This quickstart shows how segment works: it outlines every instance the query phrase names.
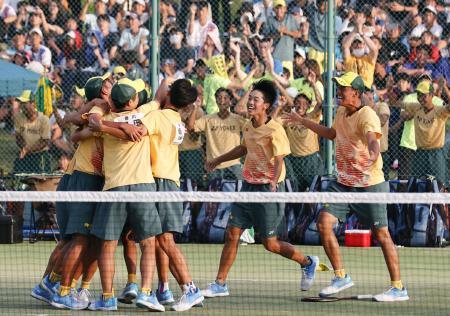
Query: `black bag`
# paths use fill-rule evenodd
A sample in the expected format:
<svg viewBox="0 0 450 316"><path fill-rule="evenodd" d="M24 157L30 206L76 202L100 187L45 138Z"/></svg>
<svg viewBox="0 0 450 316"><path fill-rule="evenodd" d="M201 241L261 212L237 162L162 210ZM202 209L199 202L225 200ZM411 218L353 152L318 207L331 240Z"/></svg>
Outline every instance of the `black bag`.
<svg viewBox="0 0 450 316"><path fill-rule="evenodd" d="M22 224L14 216L8 215L0 215L0 244L6 244L19 243L23 242Z"/></svg>

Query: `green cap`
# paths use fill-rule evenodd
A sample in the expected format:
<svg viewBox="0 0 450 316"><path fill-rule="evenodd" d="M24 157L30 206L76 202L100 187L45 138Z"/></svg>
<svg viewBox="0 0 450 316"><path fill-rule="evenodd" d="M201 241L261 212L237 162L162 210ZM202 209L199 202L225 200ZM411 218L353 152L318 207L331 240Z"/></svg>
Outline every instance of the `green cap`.
<svg viewBox="0 0 450 316"><path fill-rule="evenodd" d="M111 74L111 73L107 72L103 76L99 76L91 77L86 83L84 87L85 93L85 94L87 101L90 101L101 96L101 91L103 84L103 82L109 78L110 78Z"/></svg>
<svg viewBox="0 0 450 316"><path fill-rule="evenodd" d="M142 79L138 79L133 81L127 78L123 78L113 85L111 92L111 98L114 104L122 106L128 102L138 93L145 89L145 83Z"/></svg>
<svg viewBox="0 0 450 316"><path fill-rule="evenodd" d="M346 87L350 87L356 90L361 92L365 92L366 90L364 82L362 78L357 74L353 72L347 72L342 75L342 76L338 77L334 77L333 79L339 86Z"/></svg>
<svg viewBox="0 0 450 316"><path fill-rule="evenodd" d="M418 84L416 88L416 92L418 92L424 94L428 94L434 92L433 85L431 81L429 80L423 80Z"/></svg>
<svg viewBox="0 0 450 316"><path fill-rule="evenodd" d="M297 97L299 96L303 96L308 100L311 102L313 101L314 97L315 96L314 91L311 87L307 86L303 86L298 92Z"/></svg>

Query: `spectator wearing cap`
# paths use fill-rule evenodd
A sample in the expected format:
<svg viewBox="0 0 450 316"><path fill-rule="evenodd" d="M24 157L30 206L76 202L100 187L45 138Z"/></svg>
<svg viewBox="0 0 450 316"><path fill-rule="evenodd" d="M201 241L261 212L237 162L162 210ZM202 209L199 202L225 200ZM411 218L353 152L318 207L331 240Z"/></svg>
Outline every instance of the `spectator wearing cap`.
<svg viewBox="0 0 450 316"><path fill-rule="evenodd" d="M414 121L415 141L417 148L414 158L413 169L413 175L418 177L426 175L434 175L441 183L446 183L447 177L447 159L443 148L445 141L445 127L448 117L450 117L450 107L448 104L444 106L437 106L436 103L441 102L441 99L435 99L433 84L430 80L426 79L418 83L416 90L416 95L418 103L403 102L403 107L408 117Z"/></svg>
<svg viewBox="0 0 450 316"><path fill-rule="evenodd" d="M132 7L132 12L138 15L139 19L141 25L146 25L149 18L148 12L146 12L146 4L145 0L133 0Z"/></svg>
<svg viewBox="0 0 450 316"><path fill-rule="evenodd" d="M294 52L293 74L293 78L296 79L300 78L302 75L302 69L306 59L306 53L303 47L296 47L295 51Z"/></svg>
<svg viewBox="0 0 450 316"><path fill-rule="evenodd" d="M424 8L423 14L423 23L417 26L412 30L411 35L413 37L421 37L423 33L427 30L431 32L435 40L440 39L443 31L443 28L438 24L437 19L437 12L434 6L429 5Z"/></svg>
<svg viewBox="0 0 450 316"><path fill-rule="evenodd" d="M316 6L313 2L307 6L305 11L309 23L308 44L310 46L308 52L308 58L316 60L319 64L322 73L323 72L325 59L326 41L327 35L326 28L327 30L326 23L327 18L326 15L326 10L327 4L325 0L316 0ZM342 26L342 20L339 16L335 16L335 33L340 34Z"/></svg>
<svg viewBox="0 0 450 316"><path fill-rule="evenodd" d="M79 20L82 21L88 30L98 30L97 17L101 15L108 14L107 9L108 0L95 0L94 8L94 14L87 13L90 6L94 1L94 0L88 0L83 7L82 11L80 14ZM110 32L118 32L117 22L114 18L108 15L110 20Z"/></svg>
<svg viewBox="0 0 450 316"><path fill-rule="evenodd" d="M292 61L294 58L294 48L296 39L301 38L301 31L300 26L293 15L287 13L287 9L285 0L274 0L273 3L274 16L268 17L267 21L263 26L262 34L266 36L273 38L275 48L273 53L273 57L282 61L283 67L288 68L292 75L293 72L293 66Z"/></svg>
<svg viewBox="0 0 450 316"><path fill-rule="evenodd" d="M19 154L14 163L13 169L12 173L46 173L50 172L50 157L48 152L50 136L50 125L48 117L38 112L35 105L34 94L29 90L25 90L17 99L21 104L21 112L14 117L14 125L15 129L16 143L19 148Z"/></svg>
<svg viewBox="0 0 450 316"><path fill-rule="evenodd" d="M358 13L355 20L356 25L354 31L344 38L342 45L344 61L344 67L345 71L359 74L367 86L372 86L374 79L374 71L379 49L375 43L373 42L368 33L364 31L363 27L365 22L364 14Z"/></svg>
<svg viewBox="0 0 450 316"><path fill-rule="evenodd" d="M160 84L163 80L169 78L174 81L178 79L184 79L185 75L182 71L178 70L178 68L175 60L171 58L167 58L162 61L161 67L161 71L159 75L159 80Z"/></svg>
<svg viewBox="0 0 450 316"><path fill-rule="evenodd" d="M110 20L108 15L104 14L97 17L97 24L104 42L104 47L109 56L109 60L112 61L115 59L117 53L120 36L117 32L110 32Z"/></svg>
<svg viewBox="0 0 450 316"><path fill-rule="evenodd" d="M402 43L400 38L401 32L401 26L397 23L391 23L386 26L387 34L387 38L382 40L382 45L380 50L379 59L384 63L388 64L389 67L392 67L397 64L403 64L407 60L408 56L408 50L406 46Z"/></svg>
<svg viewBox="0 0 450 316"><path fill-rule="evenodd" d="M162 59L174 59L177 66L177 70L179 70L185 74L189 74L192 70L194 66L195 62L195 53L193 49L188 47L184 45L184 34L180 29L176 28L172 28L169 33L169 38L170 46L162 50Z"/></svg>
<svg viewBox="0 0 450 316"><path fill-rule="evenodd" d="M127 18L128 28L123 31L119 40L118 45L123 51L129 51L133 50L137 51L139 49L139 45L143 42L147 43L147 39L149 35L149 31L145 28L140 26L139 18L136 13L130 12L132 13L128 13Z"/></svg>
<svg viewBox="0 0 450 316"><path fill-rule="evenodd" d="M48 70L51 66L52 56L50 49L42 44L43 42L43 36L42 31L38 28L34 28L29 32L30 38L30 49L31 55L29 60L34 61L41 63Z"/></svg>

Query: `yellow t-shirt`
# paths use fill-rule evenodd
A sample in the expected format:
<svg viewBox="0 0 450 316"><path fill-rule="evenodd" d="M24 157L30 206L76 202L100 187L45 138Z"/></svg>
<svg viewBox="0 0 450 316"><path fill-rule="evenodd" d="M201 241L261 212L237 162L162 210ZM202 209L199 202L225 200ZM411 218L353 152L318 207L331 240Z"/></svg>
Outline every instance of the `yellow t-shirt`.
<svg viewBox="0 0 450 316"><path fill-rule="evenodd" d="M415 137L414 119L409 120L404 122L404 124L400 144L401 147L404 147L409 149L416 150L417 148ZM404 103L418 103L417 93L413 93L406 96L402 99ZM442 99L438 97L434 96L432 99L432 103L436 106L442 106L444 103Z"/></svg>
<svg viewBox="0 0 450 316"><path fill-rule="evenodd" d="M48 117L39 112L37 118L32 122L29 121L24 114L20 113L14 117L14 123L16 135L20 135L23 139L25 146L29 148L32 147L42 140L50 140L50 125ZM47 146L40 151L48 150L48 146Z"/></svg>
<svg viewBox="0 0 450 316"><path fill-rule="evenodd" d="M352 55L344 58L344 68L345 72L354 72L358 74L363 80L366 86L372 86L374 79L375 64L376 62L371 55L366 55L360 58L357 58Z"/></svg>
<svg viewBox="0 0 450 316"><path fill-rule="evenodd" d="M315 153L320 150L319 143L319 139L317 134L302 125L300 126L285 126L286 133L290 144L290 148L292 156L298 157L302 157L310 155ZM318 124L321 120L321 112L315 112L307 115L308 119Z"/></svg>
<svg viewBox="0 0 450 316"><path fill-rule="evenodd" d="M204 132L206 137L206 152L207 160L210 160L230 151L241 143L241 132L246 120L242 116L232 113L225 119L221 119L216 112L215 114L204 116L197 120L195 122L194 128L195 132ZM217 166L218 169L226 168L235 165L240 164L240 159L228 161Z"/></svg>
<svg viewBox="0 0 450 316"><path fill-rule="evenodd" d="M274 177L275 165L274 158L277 156L285 156L290 154L289 140L282 125L272 119L267 123L257 128L253 127L252 121L248 121L243 128L243 140L242 145L247 148L247 153L244 164L243 171L243 179L249 183L256 184L268 184ZM282 163L282 170L278 182L284 181L286 173L284 162Z"/></svg>
<svg viewBox="0 0 450 316"><path fill-rule="evenodd" d="M94 175L103 176L103 139L99 137L90 137L80 141L77 149L74 154L73 161L74 159L74 170Z"/></svg>
<svg viewBox="0 0 450 316"><path fill-rule="evenodd" d="M382 170L383 162L380 154L377 159L373 164L369 165L368 160L370 157L366 135L369 131L377 134L378 140L382 136L380 120L373 109L367 106L363 107L348 117L346 107L338 107L333 126L336 131L336 162L338 174L338 182L344 185L352 187L365 187L375 185L385 181Z"/></svg>
<svg viewBox="0 0 450 316"><path fill-rule="evenodd" d="M185 133L185 127L178 112L170 109L160 110L152 111L141 120L147 129L150 136L150 152L152 171L154 177L164 179L169 179L179 184L180 175L178 153L178 147L183 140Z"/></svg>
<svg viewBox="0 0 450 316"><path fill-rule="evenodd" d="M388 143L389 123L389 118L386 123L382 126L381 125L382 136L380 139L380 152L386 152L388 149ZM378 117L385 115L390 116L390 111L389 107L386 103L382 102L376 104L374 109Z"/></svg>
<svg viewBox="0 0 450 316"><path fill-rule="evenodd" d="M443 148L445 141L445 126L447 119L450 115L450 111L447 107L439 106L435 106L430 112L425 112L424 108L418 104L408 104L404 107L406 111L414 115L413 121L414 119L415 141L418 149L432 149Z"/></svg>
<svg viewBox="0 0 450 316"><path fill-rule="evenodd" d="M125 141L107 134L103 134L104 150L104 165L105 181L104 190L108 190L117 187L136 184L154 183L154 179L152 175L150 156L150 136L144 136L139 142ZM116 113L112 111L103 118L105 120L120 122L124 120L131 115L135 115L143 117L149 113L147 107L147 110L140 107L135 110Z"/></svg>

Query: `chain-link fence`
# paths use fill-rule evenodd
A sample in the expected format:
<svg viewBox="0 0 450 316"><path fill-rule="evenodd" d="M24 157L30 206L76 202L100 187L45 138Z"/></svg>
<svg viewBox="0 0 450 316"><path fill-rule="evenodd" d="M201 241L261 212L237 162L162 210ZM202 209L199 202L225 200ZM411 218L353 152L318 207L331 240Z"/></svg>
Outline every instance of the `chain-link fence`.
<svg viewBox="0 0 450 316"><path fill-rule="evenodd" d="M165 0L159 3L159 50L158 80L190 78L200 92L199 105L190 107L182 114L189 131L180 148L181 177L194 179L200 189L206 189L208 180L215 177L240 178L241 162L236 161L209 175L204 171L204 162L231 149L240 142L240 134L245 121L247 93L251 84L261 79L274 80L280 91L272 116L279 119L284 112L297 111L312 120L323 123L327 115L321 115L326 108L327 66L327 40L330 36L327 21L327 2L320 0L187 1ZM62 172L66 169L77 147L70 137L76 128L64 122L64 116L80 108L84 101L83 86L88 78L110 71L117 77L142 78L150 85L151 67L156 61L150 60L152 21L151 3L143 0L33 1L5 1L1 10L0 26L2 63L0 124L1 149L0 167L6 175ZM334 74L350 71L357 72L363 79L368 91L362 101L375 109L382 125L381 149L386 179L406 179L412 176L432 175L444 183L448 178L448 143L445 130L447 114L444 104L449 102L448 85L450 74L448 47L450 14L447 1L427 1L401 0L394 2L353 0L336 2L334 33L336 40ZM286 127L292 154L285 159L288 177L295 180L299 190L307 189L314 175L328 173L323 140L305 128ZM437 108L427 110L421 98L428 91L418 88L423 79L431 82L432 103ZM197 119L188 124L193 110ZM33 108L38 108L44 114L37 114ZM44 72L46 79L37 82ZM336 111L336 100L330 105ZM52 100L47 99L51 89ZM306 101L307 109L301 107Z"/></svg>

